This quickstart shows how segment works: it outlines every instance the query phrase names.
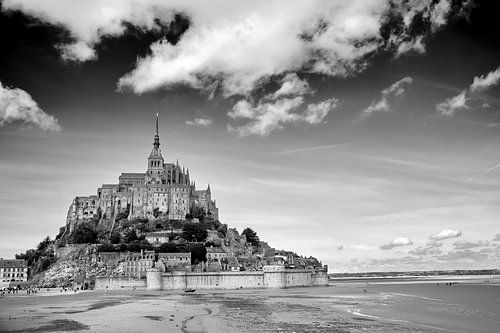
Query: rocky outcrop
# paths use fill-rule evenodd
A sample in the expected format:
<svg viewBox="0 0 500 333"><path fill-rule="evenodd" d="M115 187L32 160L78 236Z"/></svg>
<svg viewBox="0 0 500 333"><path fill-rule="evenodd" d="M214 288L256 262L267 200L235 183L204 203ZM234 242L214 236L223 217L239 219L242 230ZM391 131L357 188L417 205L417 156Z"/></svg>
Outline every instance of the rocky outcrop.
<svg viewBox="0 0 500 333"><path fill-rule="evenodd" d="M85 283L93 284L97 275L106 275L110 269L103 264L97 261L97 245L82 245L69 248L65 251L61 251L61 255L57 257L54 263L46 270L33 276L29 281L29 285L43 287L55 287L72 286L75 284L81 284Z"/></svg>

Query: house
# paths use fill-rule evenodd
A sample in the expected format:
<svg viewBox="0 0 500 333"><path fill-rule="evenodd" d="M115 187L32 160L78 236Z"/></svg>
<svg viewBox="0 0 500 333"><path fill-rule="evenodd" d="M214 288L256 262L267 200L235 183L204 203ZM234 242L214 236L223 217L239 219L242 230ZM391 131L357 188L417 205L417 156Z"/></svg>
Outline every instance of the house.
<svg viewBox="0 0 500 333"><path fill-rule="evenodd" d="M149 232L145 233L145 238L148 242L154 246L160 246L161 244L168 243L171 232L169 231L158 231L156 232Z"/></svg>
<svg viewBox="0 0 500 333"><path fill-rule="evenodd" d="M8 287L11 282L26 282L28 275L28 269L26 261L22 259L0 259L0 287Z"/></svg>
<svg viewBox="0 0 500 333"><path fill-rule="evenodd" d="M124 262L122 263L124 267L124 272L126 276L141 278L145 277L147 269L152 268L154 264L155 260L155 255L154 251L147 251L141 250L141 253L130 253L126 258Z"/></svg>
<svg viewBox="0 0 500 333"><path fill-rule="evenodd" d="M211 246L206 248L206 257L208 262L210 262L215 259L220 261L222 258L226 258L227 257L227 253L222 249L219 247L215 247Z"/></svg>
<svg viewBox="0 0 500 333"><path fill-rule="evenodd" d="M177 269L184 269L191 265L191 252L187 252L183 253L158 253L158 261L161 261L165 267L167 271Z"/></svg>

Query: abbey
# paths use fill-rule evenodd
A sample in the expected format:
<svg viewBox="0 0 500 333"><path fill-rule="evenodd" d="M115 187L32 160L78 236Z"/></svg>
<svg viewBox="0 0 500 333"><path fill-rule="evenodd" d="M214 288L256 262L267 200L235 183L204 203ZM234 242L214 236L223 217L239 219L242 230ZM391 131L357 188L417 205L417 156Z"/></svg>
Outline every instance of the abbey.
<svg viewBox="0 0 500 333"><path fill-rule="evenodd" d="M218 220L218 209L214 200L212 200L210 186L205 190L196 190L195 182L190 179L189 170L179 166L178 160L174 163L165 162L161 152L158 127L158 113L156 119L156 130L152 150L147 160L147 169L145 173L123 173L119 176L118 184L103 184L97 191L97 195L74 198L68 211L66 224L72 232L75 225L81 221L99 220L100 224L106 225L113 222L118 217L131 219L140 218L151 220L158 218L177 220L185 220L187 215L193 207L202 207L207 214L211 214L214 219Z"/></svg>

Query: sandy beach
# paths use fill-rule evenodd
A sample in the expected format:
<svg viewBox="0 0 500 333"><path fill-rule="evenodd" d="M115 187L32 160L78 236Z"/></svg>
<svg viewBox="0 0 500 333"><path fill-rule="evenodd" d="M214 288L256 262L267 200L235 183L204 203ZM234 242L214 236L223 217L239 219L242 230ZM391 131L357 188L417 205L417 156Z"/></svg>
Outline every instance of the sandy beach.
<svg viewBox="0 0 500 333"><path fill-rule="evenodd" d="M22 294L6 296L0 299L0 327L2 332L50 332L67 331L118 332L497 332L500 324L500 283L470 280L449 286L442 283L408 283L404 284L353 282L346 281L326 287L267 290L198 291L194 293L172 292L121 291L113 292L83 292L75 294L42 293L35 295Z"/></svg>

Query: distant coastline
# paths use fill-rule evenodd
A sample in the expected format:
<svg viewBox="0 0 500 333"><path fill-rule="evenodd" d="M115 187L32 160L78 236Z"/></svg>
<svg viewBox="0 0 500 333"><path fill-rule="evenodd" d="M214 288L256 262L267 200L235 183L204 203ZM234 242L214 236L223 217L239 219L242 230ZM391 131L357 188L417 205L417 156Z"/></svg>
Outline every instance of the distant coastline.
<svg viewBox="0 0 500 333"><path fill-rule="evenodd" d="M378 278L396 279L397 278L407 278L411 279L418 278L441 277L452 276L483 276L500 275L500 269L483 269L481 270L449 270L427 271L405 271L383 272L369 272L347 273L329 273L328 275L330 280L335 279L355 279Z"/></svg>

